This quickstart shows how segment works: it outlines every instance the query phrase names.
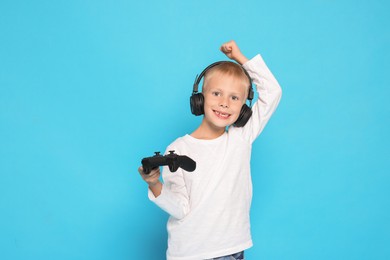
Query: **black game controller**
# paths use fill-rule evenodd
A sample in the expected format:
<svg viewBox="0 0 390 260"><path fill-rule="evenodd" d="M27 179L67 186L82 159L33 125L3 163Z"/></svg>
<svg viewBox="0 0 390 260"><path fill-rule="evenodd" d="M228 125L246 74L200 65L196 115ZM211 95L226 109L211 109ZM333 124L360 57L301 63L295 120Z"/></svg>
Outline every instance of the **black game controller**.
<svg viewBox="0 0 390 260"><path fill-rule="evenodd" d="M179 167L187 171L191 172L195 170L196 168L196 162L194 161L190 158L186 156L182 155L178 155L173 152L175 151L169 151L169 154L168 154L164 156L160 155L160 152L155 152L155 155L151 157L143 158L142 161L143 170L145 174L150 174L151 170L156 168L160 166L165 166L165 165L169 166L169 170L172 172L176 172Z"/></svg>

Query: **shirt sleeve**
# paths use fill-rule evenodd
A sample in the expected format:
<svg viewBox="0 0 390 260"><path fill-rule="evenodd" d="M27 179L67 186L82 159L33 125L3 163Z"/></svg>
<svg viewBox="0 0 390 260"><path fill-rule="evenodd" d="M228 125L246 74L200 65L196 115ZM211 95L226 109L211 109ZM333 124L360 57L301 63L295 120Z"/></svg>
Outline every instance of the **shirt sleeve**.
<svg viewBox="0 0 390 260"><path fill-rule="evenodd" d="M265 63L261 56L259 54L244 64L242 64L252 79L253 83L256 87L258 98L252 108L252 116L244 127L232 127L234 131L240 131L243 137L248 139L247 140L251 143L257 138L262 131L277 107L281 98L282 92L281 87Z"/></svg>
<svg viewBox="0 0 390 260"><path fill-rule="evenodd" d="M164 166L162 171L163 185L161 194L156 198L149 188L148 191L148 195L149 199L166 212L171 216L177 219L181 219L185 217L188 213L190 209L189 204L188 192L187 191L183 176L183 171L180 167L175 173L171 173L168 166ZM167 151L172 150L176 150L171 147L168 147ZM178 153L180 151L175 151Z"/></svg>

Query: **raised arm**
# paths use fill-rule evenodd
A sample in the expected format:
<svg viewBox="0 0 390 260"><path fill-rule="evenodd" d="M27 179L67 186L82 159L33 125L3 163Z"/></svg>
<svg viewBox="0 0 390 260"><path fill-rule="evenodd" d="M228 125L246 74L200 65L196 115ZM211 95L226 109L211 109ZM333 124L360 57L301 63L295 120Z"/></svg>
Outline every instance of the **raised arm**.
<svg viewBox="0 0 390 260"><path fill-rule="evenodd" d="M248 72L256 88L258 95L258 99L252 107L253 115L245 126L241 128L234 128L234 131L240 131L243 137L252 142L254 141L264 128L277 106L280 100L282 92L280 86L260 55L256 55L253 59L249 60L243 55L235 41L232 40L223 44L220 49L226 56L242 65L244 69Z"/></svg>

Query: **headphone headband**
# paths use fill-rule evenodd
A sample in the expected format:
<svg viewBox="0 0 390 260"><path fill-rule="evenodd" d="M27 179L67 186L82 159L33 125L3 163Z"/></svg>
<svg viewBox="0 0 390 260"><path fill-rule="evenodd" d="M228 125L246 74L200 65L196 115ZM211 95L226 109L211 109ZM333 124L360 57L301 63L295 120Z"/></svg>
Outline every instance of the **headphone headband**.
<svg viewBox="0 0 390 260"><path fill-rule="evenodd" d="M251 102L254 96L254 94L252 86L252 80L250 76L246 70L240 65L236 63L229 61L217 61L219 62L215 62L206 67L200 74L196 76L193 87L193 95L197 93L198 93L198 87L200 82L207 72L212 68L218 65L225 63L232 63L241 67L243 71L247 77L250 83L248 89L249 87L248 95L247 99Z"/></svg>

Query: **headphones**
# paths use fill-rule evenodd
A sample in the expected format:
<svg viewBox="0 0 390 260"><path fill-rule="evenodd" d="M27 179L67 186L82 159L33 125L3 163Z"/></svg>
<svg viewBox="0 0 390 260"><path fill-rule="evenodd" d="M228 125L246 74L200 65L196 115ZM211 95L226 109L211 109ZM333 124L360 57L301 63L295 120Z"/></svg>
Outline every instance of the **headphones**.
<svg viewBox="0 0 390 260"><path fill-rule="evenodd" d="M204 114L204 97L202 93L198 93L198 86L201 80L207 72L212 68L218 65L225 63L232 63L241 67L243 71L249 80L250 85L248 86L249 90L247 99L250 101L250 106L244 104L241 109L238 119L232 124L236 127L241 127L245 125L252 115L251 104L254 94L252 86L252 80L249 75L247 71L241 66L236 63L228 61L220 61L211 64L203 70L200 74L196 76L195 81L193 87L193 92L190 98L190 106L192 114L198 116Z"/></svg>

